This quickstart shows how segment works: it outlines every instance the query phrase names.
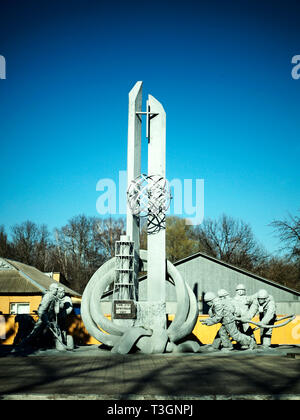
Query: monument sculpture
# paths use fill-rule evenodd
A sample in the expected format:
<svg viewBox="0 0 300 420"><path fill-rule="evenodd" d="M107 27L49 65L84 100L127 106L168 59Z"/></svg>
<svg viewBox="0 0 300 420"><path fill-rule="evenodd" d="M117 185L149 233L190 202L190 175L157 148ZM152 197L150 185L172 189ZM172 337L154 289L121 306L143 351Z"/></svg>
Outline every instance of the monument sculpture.
<svg viewBox="0 0 300 420"><path fill-rule="evenodd" d="M25 349L30 344L34 343L36 347L38 347L43 335L47 331L51 333L52 340L47 340L47 344L50 348L53 341L57 350L73 350L74 346L73 337L67 333L66 319L73 309L71 298L65 295L64 288L55 282L50 285L48 292L47 290L44 295L37 311L39 317L37 321L34 325L30 333L19 343L18 348L20 350Z"/></svg>
<svg viewBox="0 0 300 420"><path fill-rule="evenodd" d="M74 341L72 335L68 334L68 330L67 321L68 315L70 315L73 309L73 305L72 302L71 297L66 295L64 287L59 287L57 296L58 300L55 312L55 320L54 325L55 335L53 332L55 339L56 349L61 350L74 350Z"/></svg>
<svg viewBox="0 0 300 420"><path fill-rule="evenodd" d="M249 309L254 307L255 303L254 304L255 298L254 296L247 296L246 292L246 288L244 284L238 284L236 287L236 294L233 298L237 313L238 316L244 318L251 318L255 315L256 309ZM237 325L238 329L242 332L247 333L247 332L251 334L252 330L249 324L237 321Z"/></svg>
<svg viewBox="0 0 300 420"><path fill-rule="evenodd" d="M137 349L143 353L185 352L204 352L209 348L213 350L231 351L236 348L254 350L257 346L253 332L259 327L263 347L270 347L273 328L281 327L294 319L294 314L277 319L274 299L263 289L251 296L247 296L245 286L241 284L236 287L236 295L233 299L225 289L220 289L217 294L209 291L205 293L204 300L209 307L209 317L201 322L207 326L221 324L212 345L202 346L196 341L187 340L198 320L199 311L196 296L175 266L166 259L166 213L170 204L171 197L169 185L166 176L166 115L162 104L149 94L146 104L146 110L142 112L142 82L137 82L129 93L128 136L127 153L127 200L126 233L115 244L115 256L101 266L90 279L83 293L81 305L81 316L87 330L91 336L111 349L113 353L126 354ZM19 348L23 348L46 330L51 333L57 350L74 350L74 344L72 336L68 334L66 320L72 309L72 301L65 293L64 288L55 282L44 295L38 310L39 319L34 325L31 332L23 339L18 334L16 341L22 339ZM177 301L177 307L173 321L167 324L166 303L166 281L174 285ZM146 137L148 141L148 174L141 173L142 115L146 116ZM113 283L111 319L107 318L101 305L101 298ZM140 299L138 275L142 271L147 271L147 300ZM140 227L142 218L146 219L147 233L147 250L140 249ZM254 315L259 315L259 323L252 320ZM253 330L249 324L253 324L257 327Z"/></svg>
<svg viewBox="0 0 300 420"><path fill-rule="evenodd" d="M278 328L283 326L295 319L294 314L279 318L276 315L276 305L272 296L265 290L261 289L252 296L246 296L246 287L240 283L236 288L237 295L232 299L224 288L218 291L218 296L212 292L207 292L204 296L204 300L209 307L209 318L201 321L203 325L209 326L221 323L220 328L212 344L201 350L205 351L208 347L212 351L217 350L228 351L232 351L234 348L232 341L236 342L237 349L248 349L252 350L257 348L257 344L254 335L255 329L260 329L260 340L263 348L269 348L271 345L271 339L273 328ZM259 322L252 321L255 315L259 315ZM253 324L257 327L253 329L248 324Z"/></svg>
<svg viewBox="0 0 300 420"><path fill-rule="evenodd" d="M137 82L129 94L127 162L127 202L126 235L120 237L115 246L115 256L100 267L91 278L82 294L81 315L88 333L116 353L125 354L136 349L144 353L156 353L189 351L196 352L205 350L196 342L185 340L193 330L198 319L198 305L194 293L173 264L166 260L165 241L165 222L166 214L171 198L169 186L166 177L166 114L162 105L150 94L146 103L146 110L142 112L142 82ZM255 349L256 345L252 328L248 327L257 311L261 314L261 322L255 325L264 329L263 338L264 345L269 345L272 328L284 325L291 320L291 316L279 325L275 325L274 309L272 313L272 299L260 292L254 297L246 297L244 287L240 287L235 300L231 299L227 291L222 288L218 297L213 293L207 292L204 299L210 307L210 317L202 323L207 326L222 323L212 348L233 350L232 340L235 340L240 349ZM166 281L170 282L175 288L177 299L177 309L173 321L167 326L166 307ZM141 173L142 116L146 116L146 137L148 141L148 174ZM106 317L100 304L103 294L112 283L113 285L112 316L110 320ZM139 296L138 272L147 270L147 299L143 302ZM140 230L141 218L145 218L147 225L147 251L140 249Z"/></svg>
<svg viewBox="0 0 300 420"><path fill-rule="evenodd" d="M209 311L209 318L201 322L205 325L212 325L222 323L218 333L220 337L220 345L222 349L233 350L233 345L230 339L235 340L242 349L252 349L256 347L256 344L254 339L239 331L236 324L236 309L231 299L227 297L229 294L224 290L219 294L219 298L212 292L208 292L204 295L204 299L210 308Z"/></svg>
<svg viewBox="0 0 300 420"><path fill-rule="evenodd" d="M165 217L171 199L166 174L166 115L162 104L149 94L146 106L146 111L142 111L142 82L137 82L129 94L128 138L127 161L127 204L126 235L121 237L117 243L115 257L108 261L97 270L88 283L83 294L81 308L82 319L88 332L100 342L111 348L112 352L125 354L135 348L145 353L160 353L190 349L194 352L197 348L196 343L177 344L191 333L198 319L198 304L194 294L177 269L170 261L166 261L165 240ZM177 298L177 309L174 320L167 327L166 306L166 280L175 286ZM146 136L148 140L148 174L141 174L141 131L143 114L146 116ZM114 285L112 318L110 321L101 310L100 301L102 294L112 282ZM147 272L147 301L140 301L138 291L138 273L143 270ZM147 219L147 251L140 249L140 222L142 216Z"/></svg>

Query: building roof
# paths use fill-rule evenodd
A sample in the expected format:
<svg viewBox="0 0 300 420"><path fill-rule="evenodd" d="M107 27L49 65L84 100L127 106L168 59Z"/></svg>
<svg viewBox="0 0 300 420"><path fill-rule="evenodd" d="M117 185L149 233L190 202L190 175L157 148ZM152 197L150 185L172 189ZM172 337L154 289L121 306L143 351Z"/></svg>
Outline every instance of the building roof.
<svg viewBox="0 0 300 420"><path fill-rule="evenodd" d="M51 283L56 282L51 278L34 267L19 262L4 258L0 258L0 293L3 294L24 293L33 294L38 293L36 294L44 293L48 290ZM59 283L60 286L64 287L66 295L80 297L81 295L77 292L69 288L63 284Z"/></svg>
<svg viewBox="0 0 300 420"><path fill-rule="evenodd" d="M294 289L285 286L281 284L265 278L244 269L238 267L231 264L210 256L202 252L198 252L175 262L173 264L177 266L183 265L194 259L201 258L206 259L214 263L222 266L237 272L245 275L273 287L292 294L298 298L300 296L300 292ZM144 281L147 277L147 272L138 278L139 282ZM108 296L108 295L113 292L109 291L104 294L104 296Z"/></svg>
<svg viewBox="0 0 300 420"><path fill-rule="evenodd" d="M270 280L253 273L244 269L235 266L231 264L210 256L201 252L199 252L177 261L173 264L176 266L183 264L195 258L201 257L228 268L230 269L246 275L269 285L286 291L295 295L300 296L300 292L294 289L292 289L281 284Z"/></svg>

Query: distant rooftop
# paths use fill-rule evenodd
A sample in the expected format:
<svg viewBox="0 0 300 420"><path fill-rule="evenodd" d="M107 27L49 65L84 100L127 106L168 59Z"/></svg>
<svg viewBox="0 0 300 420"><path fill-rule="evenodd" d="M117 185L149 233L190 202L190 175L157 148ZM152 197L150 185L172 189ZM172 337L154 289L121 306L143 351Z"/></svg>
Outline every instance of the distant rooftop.
<svg viewBox="0 0 300 420"><path fill-rule="evenodd" d="M31 294L40 293L44 293L48 290L51 283L55 282L55 280L34 267L13 260L2 258L0 257L0 294L25 293ZM59 283L65 290L65 293L74 297L80 297L81 295L77 292L69 288L63 284Z"/></svg>

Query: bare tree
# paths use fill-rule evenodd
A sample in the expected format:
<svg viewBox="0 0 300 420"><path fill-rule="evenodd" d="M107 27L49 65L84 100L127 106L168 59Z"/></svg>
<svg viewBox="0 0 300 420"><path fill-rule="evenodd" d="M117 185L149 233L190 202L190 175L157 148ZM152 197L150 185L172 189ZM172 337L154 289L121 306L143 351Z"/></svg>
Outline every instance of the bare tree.
<svg viewBox="0 0 300 420"><path fill-rule="evenodd" d="M115 219L111 217L103 219L94 219L94 231L95 239L101 246L103 254L106 259L112 258L115 254L115 242L120 240L120 236L125 234L125 221L123 218L119 218Z"/></svg>
<svg viewBox="0 0 300 420"><path fill-rule="evenodd" d="M53 252L53 258L56 264L58 271L62 272L68 283L68 285L78 291L82 291L85 284L86 284L91 273L89 259L92 240L92 223L91 219L84 215L79 215L70 219L66 225L59 229L57 227L54 231L55 243L55 248Z"/></svg>
<svg viewBox="0 0 300 420"><path fill-rule="evenodd" d="M31 221L26 221L22 223L14 225L11 229L12 233L12 240L11 244L13 257L18 260L26 264L32 265L45 272L46 266L46 257L48 249L50 245L49 233L46 225L39 226L35 223Z"/></svg>
<svg viewBox="0 0 300 420"><path fill-rule="evenodd" d="M289 214L289 217L284 220L275 220L269 225L272 226L279 237L284 244L284 248L280 249L286 249L289 253L291 258L300 259L300 216L293 216Z"/></svg>
<svg viewBox="0 0 300 420"><path fill-rule="evenodd" d="M0 225L0 257L9 258L11 258L13 256L11 246L8 240L7 233L6 235L5 229L3 225Z"/></svg>
<svg viewBox="0 0 300 420"><path fill-rule="evenodd" d="M78 291L82 292L89 279L100 266L108 259L114 256L115 245L115 241L120 239L120 235L124 234L124 220L110 218L102 219L81 215L71 218L66 225L59 229L55 229L54 235L55 237L55 248L53 252L53 259L56 263L58 270L62 272L68 281L68 285Z"/></svg>
<svg viewBox="0 0 300 420"><path fill-rule="evenodd" d="M265 261L267 254L263 247L258 244L251 229L250 225L241 220L237 220L223 214L218 220L207 219L199 226L195 228L193 236L198 242L198 250L221 260L251 271L257 271Z"/></svg>
<svg viewBox="0 0 300 420"><path fill-rule="evenodd" d="M287 257L283 257L273 256L267 262L264 268L263 272L263 276L278 283L283 284L284 286L299 290L299 284L300 276L299 265Z"/></svg>

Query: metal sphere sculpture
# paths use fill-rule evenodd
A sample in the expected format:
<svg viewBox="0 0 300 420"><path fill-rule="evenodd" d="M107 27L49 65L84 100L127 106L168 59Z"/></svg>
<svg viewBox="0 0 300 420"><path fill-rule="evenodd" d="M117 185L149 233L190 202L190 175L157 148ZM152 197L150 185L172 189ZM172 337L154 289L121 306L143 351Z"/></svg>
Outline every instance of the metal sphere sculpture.
<svg viewBox="0 0 300 420"><path fill-rule="evenodd" d="M133 180L129 185L127 192L127 199L129 207L133 215L141 217L148 217L147 232L150 234L156 233L161 229L165 229L165 215L170 205L171 198L170 188L167 179L159 175L148 175L142 174Z"/></svg>
<svg viewBox="0 0 300 420"><path fill-rule="evenodd" d="M132 214L142 216L140 217L145 217L149 215L149 213L159 216L161 213L165 213L169 208L171 197L169 183L165 178L159 175L148 175L142 174L133 180L130 184L127 191L127 198Z"/></svg>

